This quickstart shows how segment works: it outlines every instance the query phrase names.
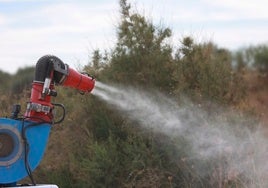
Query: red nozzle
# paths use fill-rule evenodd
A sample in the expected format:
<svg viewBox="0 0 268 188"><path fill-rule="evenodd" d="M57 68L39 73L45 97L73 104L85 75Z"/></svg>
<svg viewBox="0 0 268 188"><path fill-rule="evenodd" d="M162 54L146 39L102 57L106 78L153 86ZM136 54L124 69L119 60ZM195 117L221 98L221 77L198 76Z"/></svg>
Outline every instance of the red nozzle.
<svg viewBox="0 0 268 188"><path fill-rule="evenodd" d="M95 83L95 79L85 74L80 73L71 68L69 68L69 72L68 75L62 84L64 86L75 88L79 90L79 91L86 92L91 92L94 87Z"/></svg>

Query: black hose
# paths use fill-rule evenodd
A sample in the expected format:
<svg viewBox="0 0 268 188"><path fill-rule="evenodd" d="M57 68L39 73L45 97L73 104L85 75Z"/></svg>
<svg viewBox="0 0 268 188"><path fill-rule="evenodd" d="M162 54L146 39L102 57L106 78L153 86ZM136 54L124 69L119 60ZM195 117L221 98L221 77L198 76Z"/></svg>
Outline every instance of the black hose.
<svg viewBox="0 0 268 188"><path fill-rule="evenodd" d="M24 155L25 153L24 159L25 169L27 173L27 174L31 181L33 185L36 185L32 172L32 170L29 164L28 156L30 149L28 141L26 135L26 130L31 127L36 126L38 126L46 123L51 124L51 122L48 122L43 120L39 118L36 118L43 121L41 122L34 122L25 126L25 119L28 117L25 117L21 119L22 123L22 131L21 133L24 144L24 151L25 149Z"/></svg>
<svg viewBox="0 0 268 188"><path fill-rule="evenodd" d="M51 103L55 106L59 106L58 107L62 108L63 114L61 118L57 121L54 121L53 124L58 124L62 122L63 122L64 118L65 120L65 115L66 113L65 108L63 104L55 103Z"/></svg>
<svg viewBox="0 0 268 188"><path fill-rule="evenodd" d="M35 71L35 76L34 81L43 82L44 82L46 77L50 77L50 74L53 68L53 63L56 62L57 62L63 70L65 68L65 64L62 61L62 60L57 57L53 55L46 55L42 57L37 61ZM54 80L57 84L61 80L64 75L62 73L55 71L53 77L53 82Z"/></svg>

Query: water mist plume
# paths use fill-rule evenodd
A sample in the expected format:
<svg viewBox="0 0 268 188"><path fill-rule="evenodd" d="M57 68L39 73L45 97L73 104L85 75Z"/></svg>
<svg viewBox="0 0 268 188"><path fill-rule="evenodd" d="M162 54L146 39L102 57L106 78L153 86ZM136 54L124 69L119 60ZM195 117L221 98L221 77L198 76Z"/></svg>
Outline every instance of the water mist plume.
<svg viewBox="0 0 268 188"><path fill-rule="evenodd" d="M173 138L182 138L190 144L190 148L187 152L187 156L185 160L190 160L196 165L193 170L201 177L207 176L211 171L207 170L207 167L202 166L204 160L215 164L219 164L222 172L227 180L231 180L239 176L246 180L245 187L268 187L268 166L267 162L268 156L268 139L263 134L261 128L253 131L239 121L230 122L230 120L220 113L216 113L212 116L197 106L187 101L184 103L188 105L178 105L176 101L158 93L140 91L127 87L117 87L109 86L103 83L97 82L93 94L105 101L126 114L128 118L139 122L143 127L166 135ZM179 148L181 143L177 143Z"/></svg>

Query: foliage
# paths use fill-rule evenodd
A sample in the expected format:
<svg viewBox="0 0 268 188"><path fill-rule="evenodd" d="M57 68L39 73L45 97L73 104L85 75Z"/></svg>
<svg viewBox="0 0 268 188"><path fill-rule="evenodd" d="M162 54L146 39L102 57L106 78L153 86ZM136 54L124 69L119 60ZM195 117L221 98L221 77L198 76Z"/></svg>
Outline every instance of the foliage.
<svg viewBox="0 0 268 188"><path fill-rule="evenodd" d="M5 92L7 91L9 86L10 86L10 81L11 75L2 71L0 71L0 81L1 85L0 88L0 92Z"/></svg>
<svg viewBox="0 0 268 188"><path fill-rule="evenodd" d="M33 67L25 67L27 68L22 68L18 70L16 74L14 75L12 80L11 83L11 93L14 94L21 94L25 89L29 89L31 88L31 84L34 78L34 72L35 68Z"/></svg>
<svg viewBox="0 0 268 188"><path fill-rule="evenodd" d="M263 73L268 74L268 46L264 45L261 45L257 47L256 47L255 51L256 50L254 58L255 61L254 64L259 71Z"/></svg>
<svg viewBox="0 0 268 188"><path fill-rule="evenodd" d="M221 49L217 48L214 44L210 43L199 44L195 44L192 38L186 36L182 41L182 45L179 49L176 54L176 70L173 75L177 80L177 92L181 92L186 94L188 96L193 96L194 101L195 99L201 100L211 100L218 103L234 103L239 101L243 96L243 85L242 78L238 78L240 76L233 71L231 55L229 51L225 49Z"/></svg>
<svg viewBox="0 0 268 188"><path fill-rule="evenodd" d="M118 27L117 34L118 41L116 47L111 53L110 58L106 58L105 65L102 70L98 73L99 79L110 82L125 83L141 87L150 88L157 88L159 91L177 96L182 94L197 101L206 100L211 100L218 103L224 104L233 103L237 103L244 97L245 89L241 75L233 69L232 62L232 54L228 50L219 48L210 42L208 43L198 44L190 37L183 38L181 45L174 55L172 45L167 42L172 34L170 29L155 26L149 21L139 14L131 12L131 6L125 0L120 1L121 11L121 21ZM101 56L98 51L93 56L93 63L100 60Z"/></svg>
<svg viewBox="0 0 268 188"><path fill-rule="evenodd" d="M35 175L35 179L37 180L39 184L47 184L47 182L52 182L58 186L60 187L69 188L73 188L75 179L72 174L70 170L68 167L64 167L60 169L48 169L38 168L38 172L37 174L33 174Z"/></svg>
<svg viewBox="0 0 268 188"><path fill-rule="evenodd" d="M98 78L101 76L100 72L102 71L107 64L106 64L109 60L109 55L107 51L105 50L103 54L101 52L98 48L97 50L94 50L92 54L91 61L88 65L84 67L84 70L91 75Z"/></svg>
<svg viewBox="0 0 268 188"><path fill-rule="evenodd" d="M265 75L267 75L268 69L268 46L263 44L259 45L253 46L251 46L244 48L241 49L235 53L236 56L235 61L236 61L238 65L238 69L242 64L243 67L243 64L247 64L249 66L247 67L252 67L256 68L259 72Z"/></svg>
<svg viewBox="0 0 268 188"><path fill-rule="evenodd" d="M60 125L53 127L47 153L42 163L34 175L40 182L57 184L61 187L204 187L242 187L239 179L226 182L220 170L222 164L218 164L214 161L203 161L196 165L187 154L190 146L186 139L168 136L141 128L137 121L131 121L119 112L93 96L82 96L71 89L57 87L57 101L64 104L67 112L65 121ZM93 52L91 62L85 67L85 71L96 76L99 81L122 83L149 89L155 88L175 98L179 98L184 95L199 104L205 101L210 101L221 104L225 104L233 106L243 99L245 90L243 80L240 72L250 60L261 62L266 61L265 48L255 53L252 49L246 53L242 52L235 57L238 63L237 70L232 66L233 56L229 50L217 47L213 42L201 43L196 43L192 37L184 37L179 44L177 50L168 42L172 35L171 29L157 26L140 14L132 12L131 5L125 0L120 0L120 10L121 16L117 31L117 42L115 48L110 52L97 50ZM29 67L18 71L15 76L0 74L0 82L9 83L1 88L10 87L13 93L20 94L32 81L33 68ZM192 167L203 168L209 172L206 176L200 177ZM1 107L7 108L7 97L1 96Z"/></svg>
<svg viewBox="0 0 268 188"><path fill-rule="evenodd" d="M131 7L125 0L120 1L121 11L121 21L118 27L117 34L118 40L116 46L111 55L111 59L109 64L103 72L103 79L110 80L115 82L128 83L149 87L153 86L163 91L169 91L173 85L173 80L168 75L169 73L174 67L172 63L172 50L170 45L166 42L171 35L171 30L168 28L158 28L148 21L142 16L136 13L131 13L130 9Z"/></svg>

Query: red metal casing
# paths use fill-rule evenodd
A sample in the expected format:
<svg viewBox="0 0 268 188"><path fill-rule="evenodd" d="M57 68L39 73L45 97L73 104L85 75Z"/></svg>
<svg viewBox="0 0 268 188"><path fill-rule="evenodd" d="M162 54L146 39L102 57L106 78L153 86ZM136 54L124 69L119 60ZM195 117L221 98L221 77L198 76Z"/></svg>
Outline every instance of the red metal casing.
<svg viewBox="0 0 268 188"><path fill-rule="evenodd" d="M41 122L52 122L53 118L53 114L52 112L53 106L51 103L51 96L47 95L46 95L43 97L42 98L43 83L35 82L33 82L32 85L30 101L27 105L36 104L42 105L42 107L47 107L45 108L50 109L49 112L37 111L33 109L29 109L28 106L26 111L25 116L28 119L26 120ZM54 86L52 83L50 86L50 90L54 90Z"/></svg>
<svg viewBox="0 0 268 188"><path fill-rule="evenodd" d="M30 101L28 104L31 107L27 107L27 110L25 114L25 118L26 116L28 120L40 122L44 122L43 121L52 123L53 119L53 115L52 111L54 107L51 103L51 96L49 95L42 95L44 84L43 82L32 82L32 87ZM92 78L87 75L83 74L80 73L69 67L68 74L65 79L60 85L77 89L82 92L86 93L87 92L91 92L95 85L95 79ZM50 91L54 90L54 85L50 83ZM40 107L42 109L46 109L48 111L44 112L43 110L40 110L40 109L36 110L36 107Z"/></svg>
<svg viewBox="0 0 268 188"><path fill-rule="evenodd" d="M65 80L62 84L64 86L75 88L82 92L91 92L94 87L95 83L95 80L91 77L87 75L82 74L78 72L71 68L69 68L68 73L68 75Z"/></svg>

